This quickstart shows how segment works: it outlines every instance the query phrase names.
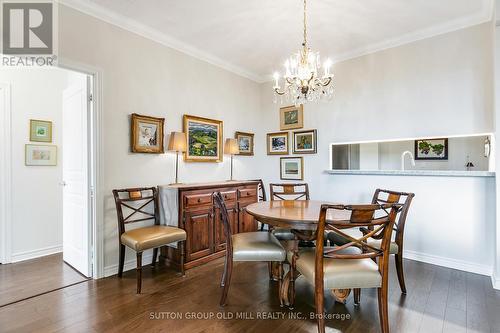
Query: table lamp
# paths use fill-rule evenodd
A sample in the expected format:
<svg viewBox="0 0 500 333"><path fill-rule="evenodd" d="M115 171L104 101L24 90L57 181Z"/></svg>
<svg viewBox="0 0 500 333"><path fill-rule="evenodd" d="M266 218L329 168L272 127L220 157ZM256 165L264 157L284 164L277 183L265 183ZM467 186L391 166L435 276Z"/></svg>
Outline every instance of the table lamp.
<svg viewBox="0 0 500 333"><path fill-rule="evenodd" d="M234 180L233 179L233 157L234 155L239 153L239 146L237 140L237 139L228 138L225 143L224 152L227 154L231 155L231 174L230 181Z"/></svg>
<svg viewBox="0 0 500 333"><path fill-rule="evenodd" d="M179 184L178 179L178 170L179 156L179 152L185 152L186 150L186 137L185 133L181 132L171 132L168 146L168 150L171 151L175 151L176 153L176 160L175 179L175 183L172 184Z"/></svg>

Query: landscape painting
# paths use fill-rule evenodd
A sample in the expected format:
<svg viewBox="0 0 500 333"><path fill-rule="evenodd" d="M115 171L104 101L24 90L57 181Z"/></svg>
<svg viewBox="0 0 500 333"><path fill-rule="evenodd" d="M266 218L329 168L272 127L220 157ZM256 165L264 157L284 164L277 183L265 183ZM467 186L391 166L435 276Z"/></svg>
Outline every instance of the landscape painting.
<svg viewBox="0 0 500 333"><path fill-rule="evenodd" d="M267 134L267 155L288 155L289 151L288 142L288 132L278 132L276 133L271 133Z"/></svg>
<svg viewBox="0 0 500 333"><path fill-rule="evenodd" d="M298 129L303 127L303 106L301 105L299 106L291 106L280 108L280 130Z"/></svg>
<svg viewBox="0 0 500 333"><path fill-rule="evenodd" d="M280 166L280 176L281 180L303 180L303 157L282 157L280 160L281 165Z"/></svg>
<svg viewBox="0 0 500 333"><path fill-rule="evenodd" d="M239 155L253 156L254 154L254 133L236 132L235 137L238 143L239 151Z"/></svg>
<svg viewBox="0 0 500 333"><path fill-rule="evenodd" d="M184 131L186 134L187 146L187 150L185 154L185 161L208 162L218 162L222 161L222 141L223 125L221 121L186 115L184 115Z"/></svg>
<svg viewBox="0 0 500 333"><path fill-rule="evenodd" d="M415 140L415 160L448 160L448 139L444 138L440 139L433 139Z"/></svg>
<svg viewBox="0 0 500 333"><path fill-rule="evenodd" d="M25 147L25 166L57 166L57 146L53 145L38 145L27 144Z"/></svg>
<svg viewBox="0 0 500 333"><path fill-rule="evenodd" d="M37 142L45 142L49 143L52 142L52 123L53 122L49 121L30 119L30 141Z"/></svg>

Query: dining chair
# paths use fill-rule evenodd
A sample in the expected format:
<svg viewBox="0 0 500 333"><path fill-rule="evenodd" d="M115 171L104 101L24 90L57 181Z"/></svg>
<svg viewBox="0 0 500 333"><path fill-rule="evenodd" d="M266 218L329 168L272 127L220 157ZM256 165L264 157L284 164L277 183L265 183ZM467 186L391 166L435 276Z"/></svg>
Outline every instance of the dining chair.
<svg viewBox="0 0 500 333"><path fill-rule="evenodd" d="M119 242L119 262L118 277L122 277L124 267L125 253L126 246L130 248L136 252L137 264L136 272L137 284L137 293L141 294L142 274L142 255L145 250L153 249L153 253L152 266L155 266L157 255L158 257L158 248L172 243L176 243L180 250L180 267L181 273L184 277L184 265L186 232L182 229L170 226L160 225L159 210L158 191L156 187L145 187L140 188L116 189L112 191L116 206L118 220ZM130 224L146 221L154 221L153 225L126 230L125 226Z"/></svg>
<svg viewBox="0 0 500 333"><path fill-rule="evenodd" d="M271 201L280 200L310 200L309 187L307 183L270 183L270 195ZM290 229L284 228L272 228L272 232L278 240L294 240L295 236Z"/></svg>
<svg viewBox="0 0 500 333"><path fill-rule="evenodd" d="M394 240L391 241L389 250L391 255L395 255L395 264L399 283L401 291L405 295L407 292L404 276L403 264L404 236L405 225L409 209L415 194L381 189L376 189L372 199L373 204L386 204L398 203L403 205L396 220L394 227ZM342 245L346 243L347 240L333 233L329 233L328 238L330 241L337 245ZM374 237L367 239L367 244L374 246L380 246L381 240ZM370 232L365 228L360 228L360 232L364 234Z"/></svg>
<svg viewBox="0 0 500 333"><path fill-rule="evenodd" d="M270 233L266 231L262 231L233 234L232 233L227 210L224 200L220 192L214 193L214 202L220 216L220 220L223 225L224 232L226 237L226 252L224 270L221 281L221 286L223 289L220 301L220 306L225 306L231 279L233 266L233 262L254 262L258 261L267 262L278 262L279 271L278 284L278 293L281 289L283 274L283 263L286 259L286 251L277 239Z"/></svg>
<svg viewBox="0 0 500 333"><path fill-rule="evenodd" d="M305 280L314 285L315 289L315 301L318 332L325 333L324 306L324 290L345 289L377 288L380 325L383 333L389 333L388 308L388 261L392 230L396 217L401 205L397 204L341 205L331 205L323 204L321 208L317 230L315 231L316 248L301 248L288 254L291 265L291 276L295 276L295 271L304 276ZM325 231L335 232L349 241L343 245L334 247L324 247ZM326 218L330 210L345 210L350 211L351 215L350 219L345 221L336 221ZM358 238L353 237L346 233L345 229L364 227L370 231ZM366 239L376 237L381 240L379 248L366 243Z"/></svg>
<svg viewBox="0 0 500 333"><path fill-rule="evenodd" d="M266 201L267 201L267 197L265 188L264 183L262 179L256 179L252 181L257 181L258 183L258 200L259 202ZM260 225L260 231L264 231L265 224L259 221Z"/></svg>

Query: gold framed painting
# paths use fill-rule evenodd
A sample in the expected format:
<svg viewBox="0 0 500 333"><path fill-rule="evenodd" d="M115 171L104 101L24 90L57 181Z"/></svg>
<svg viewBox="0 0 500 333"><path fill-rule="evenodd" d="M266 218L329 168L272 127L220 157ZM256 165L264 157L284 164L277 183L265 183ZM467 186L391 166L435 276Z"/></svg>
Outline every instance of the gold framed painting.
<svg viewBox="0 0 500 333"><path fill-rule="evenodd" d="M294 154L313 154L317 153L317 130L307 130L305 131L294 131L292 135L293 135L293 148L292 150Z"/></svg>
<svg viewBox="0 0 500 333"><path fill-rule="evenodd" d="M164 153L164 118L158 118L134 114L131 115L131 151L135 153L154 153L159 154Z"/></svg>
<svg viewBox="0 0 500 333"><path fill-rule="evenodd" d="M288 132L278 132L274 133L267 133L267 155L288 155L289 153L288 136Z"/></svg>
<svg viewBox="0 0 500 333"><path fill-rule="evenodd" d="M254 154L254 134L252 133L240 132L236 132L235 137L237 141L239 149L239 155L249 156L253 156Z"/></svg>
<svg viewBox="0 0 500 333"><path fill-rule="evenodd" d="M52 143L52 122L43 120L30 119L30 141L35 142L43 142Z"/></svg>
<svg viewBox="0 0 500 333"><path fill-rule="evenodd" d="M303 104L298 106L291 106L280 108L280 130L284 130L297 129L303 128Z"/></svg>
<svg viewBox="0 0 500 333"><path fill-rule="evenodd" d="M184 160L188 162L221 162L223 158L223 153L222 149L223 145L223 122L218 120L188 115L183 115L183 130L186 134L187 148L184 154Z"/></svg>
<svg viewBox="0 0 500 333"><path fill-rule="evenodd" d="M303 180L304 171L303 168L303 157L280 157L280 180Z"/></svg>
<svg viewBox="0 0 500 333"><path fill-rule="evenodd" d="M25 144L25 166L57 166L57 146L53 145L41 145Z"/></svg>

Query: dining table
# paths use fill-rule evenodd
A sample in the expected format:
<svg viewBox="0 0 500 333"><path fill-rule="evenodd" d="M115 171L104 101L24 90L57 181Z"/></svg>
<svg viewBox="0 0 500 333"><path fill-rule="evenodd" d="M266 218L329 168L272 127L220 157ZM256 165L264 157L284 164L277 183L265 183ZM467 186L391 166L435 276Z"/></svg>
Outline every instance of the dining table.
<svg viewBox="0 0 500 333"><path fill-rule="evenodd" d="M296 235L302 235L306 238L311 236L317 228L320 214L321 206L324 204L332 205L333 203L324 201L310 200L274 200L270 201L261 201L250 205L246 207L246 211L261 223L266 224L274 228L282 228L291 229ZM292 277L289 270L283 279L282 288L279 293L283 304L290 306L290 293L294 293L294 282L298 275ZM332 209L328 210L326 219L330 221L342 221L349 220L350 216L350 212L346 210L338 210ZM345 303L351 291L350 289L333 289L332 294L338 302ZM293 240L291 241L283 241L287 251L292 251L298 254L299 240Z"/></svg>

